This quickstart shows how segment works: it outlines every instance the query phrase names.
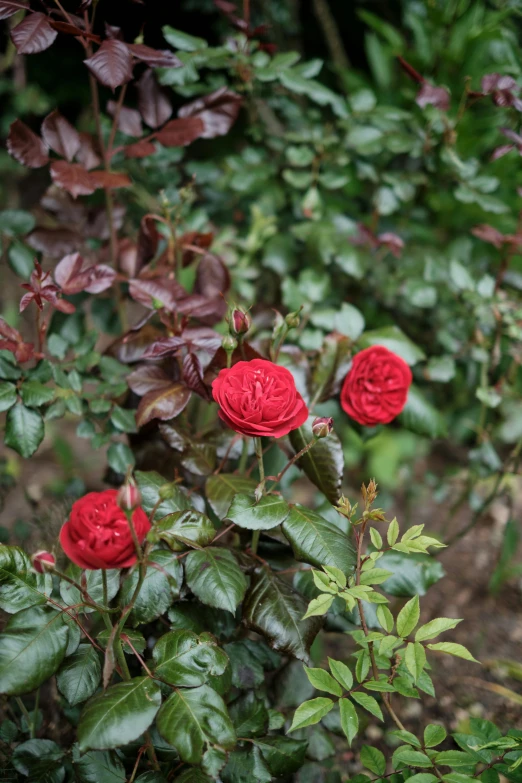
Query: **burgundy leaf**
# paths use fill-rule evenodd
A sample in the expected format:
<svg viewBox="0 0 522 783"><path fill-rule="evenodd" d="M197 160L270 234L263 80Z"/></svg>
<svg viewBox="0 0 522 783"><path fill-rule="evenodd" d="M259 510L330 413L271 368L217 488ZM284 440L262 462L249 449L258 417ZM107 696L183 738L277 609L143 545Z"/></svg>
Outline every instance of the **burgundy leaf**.
<svg viewBox="0 0 522 783"><path fill-rule="evenodd" d="M80 147L77 154L77 160L88 170L93 169L100 165L102 161L95 148L96 139L91 134L84 132L79 133L80 139Z"/></svg>
<svg viewBox="0 0 522 783"><path fill-rule="evenodd" d="M444 111L448 110L450 106L450 98L448 90L443 87L436 87L425 82L421 88L415 99L417 104L422 108L428 105L432 105Z"/></svg>
<svg viewBox="0 0 522 783"><path fill-rule="evenodd" d="M164 421L178 416L186 406L191 396L191 391L184 384L177 382L164 389L148 392L141 400L136 413L136 423L140 428L155 418Z"/></svg>
<svg viewBox="0 0 522 783"><path fill-rule="evenodd" d="M495 149L491 156L491 161L496 160L515 149L516 147L513 145L501 145ZM520 153L520 147L519 150Z"/></svg>
<svg viewBox="0 0 522 783"><path fill-rule="evenodd" d="M55 152L71 162L79 150L81 145L81 140L79 135L75 128L56 110L47 115L42 124L41 131L44 142Z"/></svg>
<svg viewBox="0 0 522 783"><path fill-rule="evenodd" d="M140 114L137 110L122 106L118 118L118 129L126 135L134 137L141 137L143 131ZM107 111L113 118L117 104L113 101L109 101L107 104Z"/></svg>
<svg viewBox="0 0 522 783"><path fill-rule="evenodd" d="M7 350L13 353L19 364L35 358L34 344L24 342L22 335L15 329L7 324L4 319L0 318L0 339L0 350Z"/></svg>
<svg viewBox="0 0 522 783"><path fill-rule="evenodd" d="M151 309L157 309L157 305L165 307L167 310L174 311L177 309L178 299L187 295L185 290L177 281L164 278L158 278L153 280L141 279L135 279L130 281L129 290L130 296L136 301Z"/></svg>
<svg viewBox="0 0 522 783"><path fill-rule="evenodd" d="M76 251L82 244L82 238L80 234L71 229L59 227L60 228L37 228L27 236L25 240L30 247L52 258L60 258L64 255Z"/></svg>
<svg viewBox="0 0 522 783"><path fill-rule="evenodd" d="M87 216L87 210L85 205L72 199L69 194L51 183L39 201L42 208L54 215L60 223L67 224L74 224L79 226L84 224Z"/></svg>
<svg viewBox="0 0 522 783"><path fill-rule="evenodd" d="M150 141L143 140L127 146L123 149L126 158L144 158L156 153L156 146Z"/></svg>
<svg viewBox="0 0 522 783"><path fill-rule="evenodd" d="M115 189L132 185L132 182L127 174L119 172L109 172L102 170L92 171L87 173L96 188Z"/></svg>
<svg viewBox="0 0 522 783"><path fill-rule="evenodd" d="M138 269L140 269L147 263L155 257L160 239L160 235L157 229L155 220L151 217L146 215L141 219L138 237Z"/></svg>
<svg viewBox="0 0 522 783"><path fill-rule="evenodd" d="M242 102L242 97L225 87L222 87L209 95L199 98L184 106L178 112L178 117L201 117L204 127L201 137L207 139L226 134L230 129L237 119Z"/></svg>
<svg viewBox="0 0 522 783"><path fill-rule="evenodd" d="M176 309L184 315L191 317L195 317L216 323L223 318L226 312L227 308L226 302L220 298L211 298L196 294L192 294L178 301Z"/></svg>
<svg viewBox="0 0 522 783"><path fill-rule="evenodd" d="M380 246L383 246L397 258L401 257L404 246L404 242L400 236L390 232L385 232L377 236L377 239Z"/></svg>
<svg viewBox="0 0 522 783"><path fill-rule="evenodd" d="M187 353L183 360L183 378L188 388L195 392L204 399L208 401L212 399L209 387L204 383L203 376L203 372L200 360L194 353Z"/></svg>
<svg viewBox="0 0 522 783"><path fill-rule="evenodd" d="M114 91L115 88L128 82L132 77L132 58L125 44L117 40L113 39L104 41L101 46L94 55L84 61L91 72L101 84L110 88Z"/></svg>
<svg viewBox="0 0 522 783"><path fill-rule="evenodd" d="M60 160L51 162L50 173L54 183L68 192L75 198L79 195L88 195L94 192L98 186L90 173L82 165L70 163Z"/></svg>
<svg viewBox="0 0 522 783"><path fill-rule="evenodd" d="M145 71L137 83L138 97L138 107L144 121L150 128L157 128L165 123L170 117L172 113L172 106L170 101L166 94L160 87L152 70Z"/></svg>
<svg viewBox="0 0 522 783"><path fill-rule="evenodd" d="M198 350L204 351L213 354L220 348L223 336L208 327L202 326L197 327L188 327L183 330L182 336L191 351Z"/></svg>
<svg viewBox="0 0 522 783"><path fill-rule="evenodd" d="M205 372L204 379L206 384L210 385L221 369L227 367L227 354L221 346L216 352ZM243 350L236 348L232 354L231 363L233 365L239 361L250 361L254 359L261 359L265 358L248 343L244 340L243 345Z"/></svg>
<svg viewBox="0 0 522 783"><path fill-rule="evenodd" d="M424 84L424 78L405 60L399 55L397 58L401 67L410 78L414 81L420 84Z"/></svg>
<svg viewBox="0 0 522 783"><path fill-rule="evenodd" d="M230 287L230 275L228 269L220 258L208 252L199 262L196 275L195 288L195 292L211 298L215 298L225 295Z"/></svg>
<svg viewBox="0 0 522 783"><path fill-rule="evenodd" d="M500 130L502 134L512 142L519 147L522 147L522 136L508 128L501 128Z"/></svg>
<svg viewBox="0 0 522 783"><path fill-rule="evenodd" d="M58 32L88 39L98 44L102 43L100 37L96 35L86 31L78 26L58 20L49 20L51 27Z"/></svg>
<svg viewBox="0 0 522 783"><path fill-rule="evenodd" d="M109 354L125 364L131 364L140 360L148 346L164 335L152 324L146 323L145 325L130 331L114 342L108 349Z"/></svg>
<svg viewBox="0 0 522 783"><path fill-rule="evenodd" d="M138 274L139 270L137 262L137 244L127 238L122 238L119 243L118 266L123 273L129 277L134 277Z"/></svg>
<svg viewBox="0 0 522 783"><path fill-rule="evenodd" d="M94 208L89 211L88 221L85 227L85 236L92 237L99 239L109 239L110 235L110 231L106 209L100 206ZM126 210L124 206L120 205L114 205L112 213L112 220L114 227L118 230L122 227Z"/></svg>
<svg viewBox="0 0 522 783"><path fill-rule="evenodd" d="M10 17L16 13L21 10L29 10L29 4L20 0L0 0L0 20L6 19Z"/></svg>
<svg viewBox="0 0 522 783"><path fill-rule="evenodd" d="M201 259L201 254L192 248L206 249L209 248L212 243L214 236L213 232L208 232L204 233L195 231L191 231L183 234L179 240L183 250L183 257L182 255L183 266L186 266L192 262L196 256Z"/></svg>
<svg viewBox="0 0 522 783"><path fill-rule="evenodd" d="M158 340L148 347L143 355L142 359L156 359L168 356L172 356L179 352L180 349L185 346L185 341L182 337L176 336L168 336Z"/></svg>
<svg viewBox="0 0 522 783"><path fill-rule="evenodd" d="M23 340L21 333L17 330L9 325L4 319L0 317L0 336L10 341L15 342L19 342Z"/></svg>
<svg viewBox="0 0 522 783"><path fill-rule="evenodd" d="M152 67L179 67L183 65L180 59L174 55L170 50L158 50L142 44L126 44L133 56Z"/></svg>
<svg viewBox="0 0 522 783"><path fill-rule="evenodd" d="M510 91L517 88L517 83L512 77L495 73L484 75L481 81L481 87L483 92L488 93L498 90L506 90Z"/></svg>
<svg viewBox="0 0 522 783"><path fill-rule="evenodd" d="M50 272L44 272L39 262L35 258L34 265L34 269L31 275L28 283L24 283L20 286L29 292L23 296L20 302L20 313L33 301L41 311L45 300L58 310L69 314L75 312L75 307L72 303L60 298L60 290L57 285L51 282Z"/></svg>
<svg viewBox="0 0 522 783"><path fill-rule="evenodd" d="M27 15L22 22L17 25L11 32L11 38L19 54L33 54L43 51L52 45L57 36L57 32L52 28L46 15L42 13L38 12Z"/></svg>
<svg viewBox="0 0 522 783"><path fill-rule="evenodd" d="M163 390L172 385L173 381L159 365L144 364L138 366L134 371L127 376L127 383L130 389L136 394L143 396L152 391L158 391Z"/></svg>
<svg viewBox="0 0 522 783"><path fill-rule="evenodd" d="M21 120L17 119L11 124L6 144L9 154L21 164L30 168L38 168L47 164L49 160L47 149L42 139L38 136L26 125Z"/></svg>
<svg viewBox="0 0 522 783"><path fill-rule="evenodd" d="M88 275L88 284L86 285L84 290L89 293L94 294L100 293L108 289L113 283L116 277L116 273L115 270L108 266L103 264L99 264L85 270Z"/></svg>
<svg viewBox="0 0 522 783"><path fill-rule="evenodd" d="M502 233L495 228L487 224L481 224L474 227L471 231L472 234L478 238L493 245L497 248L501 247L506 239Z"/></svg>
<svg viewBox="0 0 522 783"><path fill-rule="evenodd" d="M56 266L54 272L54 278L56 282L65 293L70 294L78 293L84 289L84 284L87 280L81 271L85 260L77 253L73 253L65 256Z"/></svg>
<svg viewBox="0 0 522 783"><path fill-rule="evenodd" d="M108 39L112 39L123 40L123 35L119 26L110 25L105 21L105 34Z"/></svg>
<svg viewBox="0 0 522 783"><path fill-rule="evenodd" d="M180 118L171 120L159 131L155 134L155 138L163 145L167 147L177 147L187 145L203 135L204 131L204 125L201 117L189 117L185 118Z"/></svg>

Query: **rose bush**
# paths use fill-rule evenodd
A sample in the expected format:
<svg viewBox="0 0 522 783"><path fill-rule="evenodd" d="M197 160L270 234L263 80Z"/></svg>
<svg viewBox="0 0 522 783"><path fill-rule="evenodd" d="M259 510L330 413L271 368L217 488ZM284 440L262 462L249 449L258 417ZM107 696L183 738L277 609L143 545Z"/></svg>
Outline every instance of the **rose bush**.
<svg viewBox="0 0 522 783"><path fill-rule="evenodd" d="M372 346L355 355L352 361L351 367L343 383L340 400L342 408L347 414L361 425L370 426L389 423L401 413L406 404L408 393L412 380L411 370L404 360L383 346Z"/></svg>
<svg viewBox="0 0 522 783"><path fill-rule="evenodd" d="M101 569L128 568L136 562L136 552L133 538L126 515L117 502L118 490L110 490L89 493L74 503L68 519L63 526L60 533L60 542L64 551L71 561L85 569ZM136 507L132 514L132 521L138 542L142 542L150 528L150 523L143 509Z"/></svg>
<svg viewBox="0 0 522 783"><path fill-rule="evenodd" d="M308 409L301 395L297 390L293 376L287 369L262 359L255 359L249 362L239 361L231 368L222 369L212 385L213 397L220 407L219 416L230 428L239 433L253 437L271 437L280 438L302 425L308 417Z"/></svg>

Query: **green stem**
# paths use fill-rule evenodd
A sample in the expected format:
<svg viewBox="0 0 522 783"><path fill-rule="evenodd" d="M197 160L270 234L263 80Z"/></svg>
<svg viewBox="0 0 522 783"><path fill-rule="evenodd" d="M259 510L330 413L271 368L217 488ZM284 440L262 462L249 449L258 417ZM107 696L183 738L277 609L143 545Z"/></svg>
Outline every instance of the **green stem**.
<svg viewBox="0 0 522 783"><path fill-rule="evenodd" d="M105 569L102 569L102 579L103 601L103 605L108 608L108 590L107 577L107 573Z"/></svg>
<svg viewBox="0 0 522 783"><path fill-rule="evenodd" d="M262 441L260 437L256 437L254 440L255 451L258 463L259 470L261 494L265 494L265 474L263 458L263 452ZM252 553L256 555L260 536L260 530L255 530L252 535L251 548Z"/></svg>
<svg viewBox="0 0 522 783"><path fill-rule="evenodd" d="M318 440L318 438L314 436L312 440L296 454L291 459L279 474L275 478L274 486L279 482L290 467L294 464L315 445ZM273 487L269 488L272 489Z"/></svg>
<svg viewBox="0 0 522 783"><path fill-rule="evenodd" d="M30 715L21 698L17 696L15 700L19 708L26 720L27 725L30 730L32 725L32 720Z"/></svg>
<svg viewBox="0 0 522 783"><path fill-rule="evenodd" d="M37 715L39 706L40 694L40 688L38 688L36 692L34 708L33 709L33 719L31 723L30 736L31 739L34 739L36 735L37 721Z"/></svg>
<svg viewBox="0 0 522 783"><path fill-rule="evenodd" d="M244 436L242 444L242 451L238 467L238 471L240 475L243 475L245 472L248 459L249 443L248 438Z"/></svg>

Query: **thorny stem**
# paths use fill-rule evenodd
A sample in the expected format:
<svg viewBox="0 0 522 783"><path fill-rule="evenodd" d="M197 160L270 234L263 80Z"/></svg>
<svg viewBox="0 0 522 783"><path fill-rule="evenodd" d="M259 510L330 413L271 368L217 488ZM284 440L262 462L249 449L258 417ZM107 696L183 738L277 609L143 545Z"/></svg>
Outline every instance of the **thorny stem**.
<svg viewBox="0 0 522 783"><path fill-rule="evenodd" d="M365 529L368 521L364 521L361 526L360 531L355 531L357 550L356 585L360 585L362 561L362 547ZM404 726L395 712L391 704L389 694L383 692L383 702L387 712L400 730L405 730ZM374 679L378 681L379 677L373 646L373 642L368 642L368 647ZM365 636L369 636L369 632L365 617L363 605L361 600L357 598L357 602L362 626Z"/></svg>
<svg viewBox="0 0 522 783"><path fill-rule="evenodd" d="M278 475L274 477L275 483L279 483L279 482L290 467L293 465L305 454L315 445L318 440L318 438L314 436L311 441L296 454L291 458L287 464Z"/></svg>

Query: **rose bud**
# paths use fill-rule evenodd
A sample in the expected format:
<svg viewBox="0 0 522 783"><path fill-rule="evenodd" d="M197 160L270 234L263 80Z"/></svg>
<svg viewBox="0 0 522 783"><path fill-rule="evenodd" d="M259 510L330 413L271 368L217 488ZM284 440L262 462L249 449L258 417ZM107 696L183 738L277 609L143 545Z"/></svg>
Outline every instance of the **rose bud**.
<svg viewBox="0 0 522 783"><path fill-rule="evenodd" d="M32 563L33 567L38 573L42 574L46 571L48 567L54 567L56 563L55 557L50 553L46 551L39 551L32 556Z"/></svg>
<svg viewBox="0 0 522 783"><path fill-rule="evenodd" d="M285 318L285 322L288 328L290 329L299 327L301 321L300 317L300 313L301 307L299 310L291 313L288 313Z"/></svg>
<svg viewBox="0 0 522 783"><path fill-rule="evenodd" d="M142 498L139 489L133 481L129 481L122 485L118 491L117 498L117 504L121 509L131 511L135 509L141 505Z"/></svg>
<svg viewBox="0 0 522 783"><path fill-rule="evenodd" d="M225 351L228 355L228 353L232 354L238 346L238 341L232 336L228 335L223 338L222 343L222 347Z"/></svg>
<svg viewBox="0 0 522 783"><path fill-rule="evenodd" d="M230 331L233 336L243 336L248 332L252 324L252 319L248 312L239 307L235 307L230 313L229 324Z"/></svg>
<svg viewBox="0 0 522 783"><path fill-rule="evenodd" d="M318 439L326 437L332 432L333 428L333 418L329 417L318 417L313 420L312 426L312 432L315 438L319 438Z"/></svg>

